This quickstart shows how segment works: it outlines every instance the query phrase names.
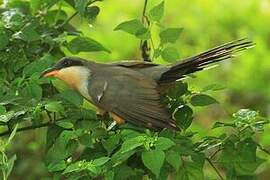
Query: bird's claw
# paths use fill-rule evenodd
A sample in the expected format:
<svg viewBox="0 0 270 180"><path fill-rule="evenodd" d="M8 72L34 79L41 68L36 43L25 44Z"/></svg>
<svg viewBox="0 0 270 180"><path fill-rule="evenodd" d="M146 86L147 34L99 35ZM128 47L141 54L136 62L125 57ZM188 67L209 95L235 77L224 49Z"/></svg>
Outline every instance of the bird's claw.
<svg viewBox="0 0 270 180"><path fill-rule="evenodd" d="M114 121L108 126L107 131L110 131L113 127L117 125L118 124Z"/></svg>

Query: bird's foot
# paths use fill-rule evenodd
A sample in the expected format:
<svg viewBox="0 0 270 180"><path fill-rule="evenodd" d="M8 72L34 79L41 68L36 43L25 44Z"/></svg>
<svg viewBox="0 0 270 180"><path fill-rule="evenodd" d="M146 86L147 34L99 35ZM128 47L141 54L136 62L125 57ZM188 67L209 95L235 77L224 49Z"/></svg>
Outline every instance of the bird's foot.
<svg viewBox="0 0 270 180"><path fill-rule="evenodd" d="M117 125L117 123L118 122L114 121L108 126L107 131L110 131L113 127Z"/></svg>

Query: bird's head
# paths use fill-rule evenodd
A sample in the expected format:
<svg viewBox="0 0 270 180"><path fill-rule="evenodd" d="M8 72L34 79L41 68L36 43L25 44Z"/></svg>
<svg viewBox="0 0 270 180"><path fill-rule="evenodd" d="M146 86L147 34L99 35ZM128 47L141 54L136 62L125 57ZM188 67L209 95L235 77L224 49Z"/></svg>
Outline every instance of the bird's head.
<svg viewBox="0 0 270 180"><path fill-rule="evenodd" d="M77 89L82 83L82 80L85 80L90 74L91 73L89 68L88 68L86 64L87 61L79 58L68 57L64 57L52 67L44 71L41 75L41 77L55 77L61 79L73 88Z"/></svg>

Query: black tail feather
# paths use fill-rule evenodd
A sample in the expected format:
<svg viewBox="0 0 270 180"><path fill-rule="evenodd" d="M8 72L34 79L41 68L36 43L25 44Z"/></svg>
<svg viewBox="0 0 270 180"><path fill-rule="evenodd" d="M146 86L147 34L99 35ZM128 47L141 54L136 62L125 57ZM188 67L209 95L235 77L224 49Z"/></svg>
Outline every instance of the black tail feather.
<svg viewBox="0 0 270 180"><path fill-rule="evenodd" d="M186 59L182 61L172 65L170 67L167 71L163 73L159 81L159 83L170 83L182 78L191 73L202 70L207 67L211 64L228 59L232 58L239 52L245 50L254 46L256 44L249 40L245 38L241 39L227 43L223 45L219 46L197 55Z"/></svg>

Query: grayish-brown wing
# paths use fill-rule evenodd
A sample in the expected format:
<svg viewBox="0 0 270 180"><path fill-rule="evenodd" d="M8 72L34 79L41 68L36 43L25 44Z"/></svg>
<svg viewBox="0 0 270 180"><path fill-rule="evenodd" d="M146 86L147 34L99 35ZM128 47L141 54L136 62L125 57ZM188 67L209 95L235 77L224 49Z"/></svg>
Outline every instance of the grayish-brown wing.
<svg viewBox="0 0 270 180"><path fill-rule="evenodd" d="M123 61L115 63L112 64L112 65L129 68L133 70L137 71L151 78L157 82L159 82L160 78L161 78L162 74L170 69L170 66L166 65L154 64L156 63L142 61L136 60L138 61Z"/></svg>
<svg viewBox="0 0 270 180"><path fill-rule="evenodd" d="M144 68L158 66L160 65L151 62L147 62L138 60L128 60L126 61L122 61L113 63L110 65L125 67L134 69L139 68Z"/></svg>
<svg viewBox="0 0 270 180"><path fill-rule="evenodd" d="M160 95L156 89L157 85L155 81L139 72L127 68L116 66L111 66L103 69L98 72L93 72L89 81L89 93L96 106L109 112L112 112L118 116L129 122L134 124L151 128L156 129L168 128L177 129L176 123L171 117L166 108L161 104L160 99Z"/></svg>

